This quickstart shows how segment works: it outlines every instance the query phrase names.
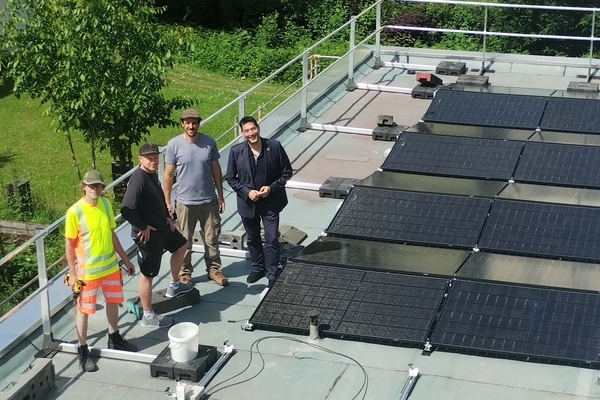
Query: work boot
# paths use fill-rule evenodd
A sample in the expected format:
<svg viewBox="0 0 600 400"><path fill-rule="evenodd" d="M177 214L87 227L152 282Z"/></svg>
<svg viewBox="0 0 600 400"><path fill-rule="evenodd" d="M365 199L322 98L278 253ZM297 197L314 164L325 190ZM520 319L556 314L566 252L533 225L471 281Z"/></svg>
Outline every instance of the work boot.
<svg viewBox="0 0 600 400"><path fill-rule="evenodd" d="M116 331L112 334L108 333L108 348L111 349L124 351L135 352L138 350L136 346L126 341L125 338L120 335L119 331Z"/></svg>
<svg viewBox="0 0 600 400"><path fill-rule="evenodd" d="M193 269L189 268L182 267L180 271L178 276L179 280L181 283L185 284L189 283L192 279L192 277Z"/></svg>
<svg viewBox="0 0 600 400"><path fill-rule="evenodd" d="M208 278L213 281L217 284L221 286L227 286L229 282L228 281L228 280L223 274L220 268L211 268L208 272Z"/></svg>
<svg viewBox="0 0 600 400"><path fill-rule="evenodd" d="M250 283L254 283L265 277L265 272L263 271L252 271L248 276L246 282L252 284Z"/></svg>
<svg viewBox="0 0 600 400"><path fill-rule="evenodd" d="M93 372L97 370L97 366L91 357L89 352L88 345L78 346L78 357L79 363L81 367L84 372Z"/></svg>

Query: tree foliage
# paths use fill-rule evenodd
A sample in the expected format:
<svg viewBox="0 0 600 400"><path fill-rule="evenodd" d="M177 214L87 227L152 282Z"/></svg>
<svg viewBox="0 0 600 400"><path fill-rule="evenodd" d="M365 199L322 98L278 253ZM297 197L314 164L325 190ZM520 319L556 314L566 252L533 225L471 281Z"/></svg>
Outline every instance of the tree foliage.
<svg viewBox="0 0 600 400"><path fill-rule="evenodd" d="M10 17L2 23L6 47L15 50L9 62L9 73L13 76L15 95L27 93L49 105L47 111L57 123L60 131L67 133L78 130L92 146L92 159L96 149L108 149L113 157L122 162L131 161L131 147L140 142L153 125L163 127L174 124L171 118L172 111L189 105L192 101L182 98L166 99L160 90L166 85L165 72L174 62L170 50L174 43L172 36L164 35L153 21L164 10L154 7L154 0L7 0Z"/></svg>

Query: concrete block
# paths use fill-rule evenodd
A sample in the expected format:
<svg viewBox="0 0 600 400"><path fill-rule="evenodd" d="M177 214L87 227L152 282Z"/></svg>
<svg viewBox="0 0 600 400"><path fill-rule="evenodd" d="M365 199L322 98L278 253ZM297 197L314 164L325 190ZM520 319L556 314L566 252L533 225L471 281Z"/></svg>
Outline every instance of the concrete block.
<svg viewBox="0 0 600 400"><path fill-rule="evenodd" d="M16 381L12 382L7 388L0 392L0 398L8 400L19 400L42 399L48 392L56 387L55 380L55 370L51 358L36 358L30 365L28 369L18 376Z"/></svg>

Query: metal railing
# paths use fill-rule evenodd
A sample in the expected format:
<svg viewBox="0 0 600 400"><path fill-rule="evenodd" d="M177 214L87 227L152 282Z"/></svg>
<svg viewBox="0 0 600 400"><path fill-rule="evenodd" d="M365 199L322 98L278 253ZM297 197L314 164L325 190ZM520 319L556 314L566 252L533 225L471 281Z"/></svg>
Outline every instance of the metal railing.
<svg viewBox="0 0 600 400"><path fill-rule="evenodd" d="M589 42L589 49L587 66L588 70L588 80L592 75L591 69L600 68L600 64L594 64L594 60L593 55L595 42L600 40L595 34L596 26L596 15L600 10L600 8L535 5L490 3L478 2L443 0L401 0L401 2L409 3L432 4L451 6L462 6L483 8L483 30L449 29L444 28L422 27L399 25L388 25L383 29L402 30L420 32L453 33L456 34L479 35L482 37L481 73L485 73L485 65L486 61L494 61L487 54L488 37L524 38L562 40L585 42ZM503 9L527 9L545 11L553 11L587 13L591 20L589 36L552 35L548 34L504 32L489 30L490 22L490 17L489 12L490 8Z"/></svg>
<svg viewBox="0 0 600 400"><path fill-rule="evenodd" d="M308 48L248 90L244 91L236 98L202 121L202 126L209 124L227 112L235 109L236 121L245 115L247 98L257 92L261 87L274 80L281 74L301 62L302 67L302 77L280 93L282 99L278 107L291 97L282 94L300 83L296 93L300 94L300 107L294 111L299 119L299 132L310 127L307 118L309 105L308 86L317 75L311 74L310 57L322 44L344 32L349 31L348 49L341 59L326 68L330 68L338 62L345 62L343 57L346 57L348 65L346 78L348 90L355 90L354 75L356 67L355 54L358 48L363 48L370 43L375 68L382 67L381 58L381 31L399 29L410 31L421 31L445 33L456 33L482 36L482 50L481 55L482 69L486 61L494 61L487 53L487 38L491 36L507 37L540 38L548 39L589 41L590 47L589 54L588 75L591 74L591 69L596 66L592 57L595 42L600 39L594 35L596 8L586 8L518 5L507 4L433 0L402 0L407 3L422 3L484 7L483 31L403 26L381 25L383 0L379 0L366 8L359 14L350 18L350 20ZM492 32L488 30L488 11L489 7L522 8L532 8L546 10L589 12L592 17L591 36L571 36L549 35L518 33ZM32 244L36 244L39 270L39 288L34 294L43 294L53 281L47 279L44 246L44 238L57 229L65 221L63 216L0 260L0 268L29 248ZM370 34L357 43L356 22L373 12L375 13L375 26ZM51 337L50 317L46 299L46 305L42 306L44 334ZM107 186L106 190L109 191L129 178L134 173L135 167ZM235 124L218 137L223 138L236 128ZM4 322L12 312L0 318L0 323ZM252 113L262 113L262 106ZM231 146L233 140L224 147ZM274 108L271 113L278 109Z"/></svg>
<svg viewBox="0 0 600 400"><path fill-rule="evenodd" d="M311 73L309 62L309 55L327 41L346 31L352 26L351 37L351 44L354 40L356 19L369 12L375 7L379 10L383 0L380 0L355 17L308 48L248 90L241 92L239 96L203 120L201 125L206 126L227 112L237 108L236 121L247 115L246 104L247 98L257 92L261 87L274 80L281 74L297 64L302 63L302 76L296 81L277 94L281 99L280 104L293 95L284 95L290 92L292 88L301 82L300 90L306 90L307 86L317 75ZM45 346L52 340L52 333L50 323L50 312L48 294L48 290L51 285L62 280L60 274L49 280L47 274L46 256L44 246L44 239L60 227L65 221L64 215L44 229L39 231L31 238L5 256L0 259L0 269L35 244L38 263L38 275L36 279L39 283L39 288L16 307L0 318L0 324L7 320L19 309L28 303L36 296L42 296L42 323ZM133 173L137 167L135 167L106 186L105 193L110 191L127 180ZM217 140L226 137L231 131L236 129L236 123L216 138ZM304 117L308 106L308 98L305 94L302 98L302 108ZM263 104L249 115L260 113L264 110L265 104ZM0 348L0 357L11 349ZM227 148L236 141L237 133L233 140L224 147ZM355 46L350 46L351 52ZM270 100L269 104L277 100ZM120 215L116 215L119 220ZM14 343L9 347L14 347ZM62 272L66 271L66 267Z"/></svg>

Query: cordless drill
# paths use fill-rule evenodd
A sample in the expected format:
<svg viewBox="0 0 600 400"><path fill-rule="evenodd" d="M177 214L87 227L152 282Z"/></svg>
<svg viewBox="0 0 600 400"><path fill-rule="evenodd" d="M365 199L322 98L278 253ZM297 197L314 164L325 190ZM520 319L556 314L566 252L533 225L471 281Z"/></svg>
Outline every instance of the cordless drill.
<svg viewBox="0 0 600 400"><path fill-rule="evenodd" d="M79 279L78 278L72 288L73 290L73 301L76 301L81 292L82 288L82 287L86 285L82 280ZM70 273L66 273L64 280L64 284L68 286L69 286L70 277Z"/></svg>

